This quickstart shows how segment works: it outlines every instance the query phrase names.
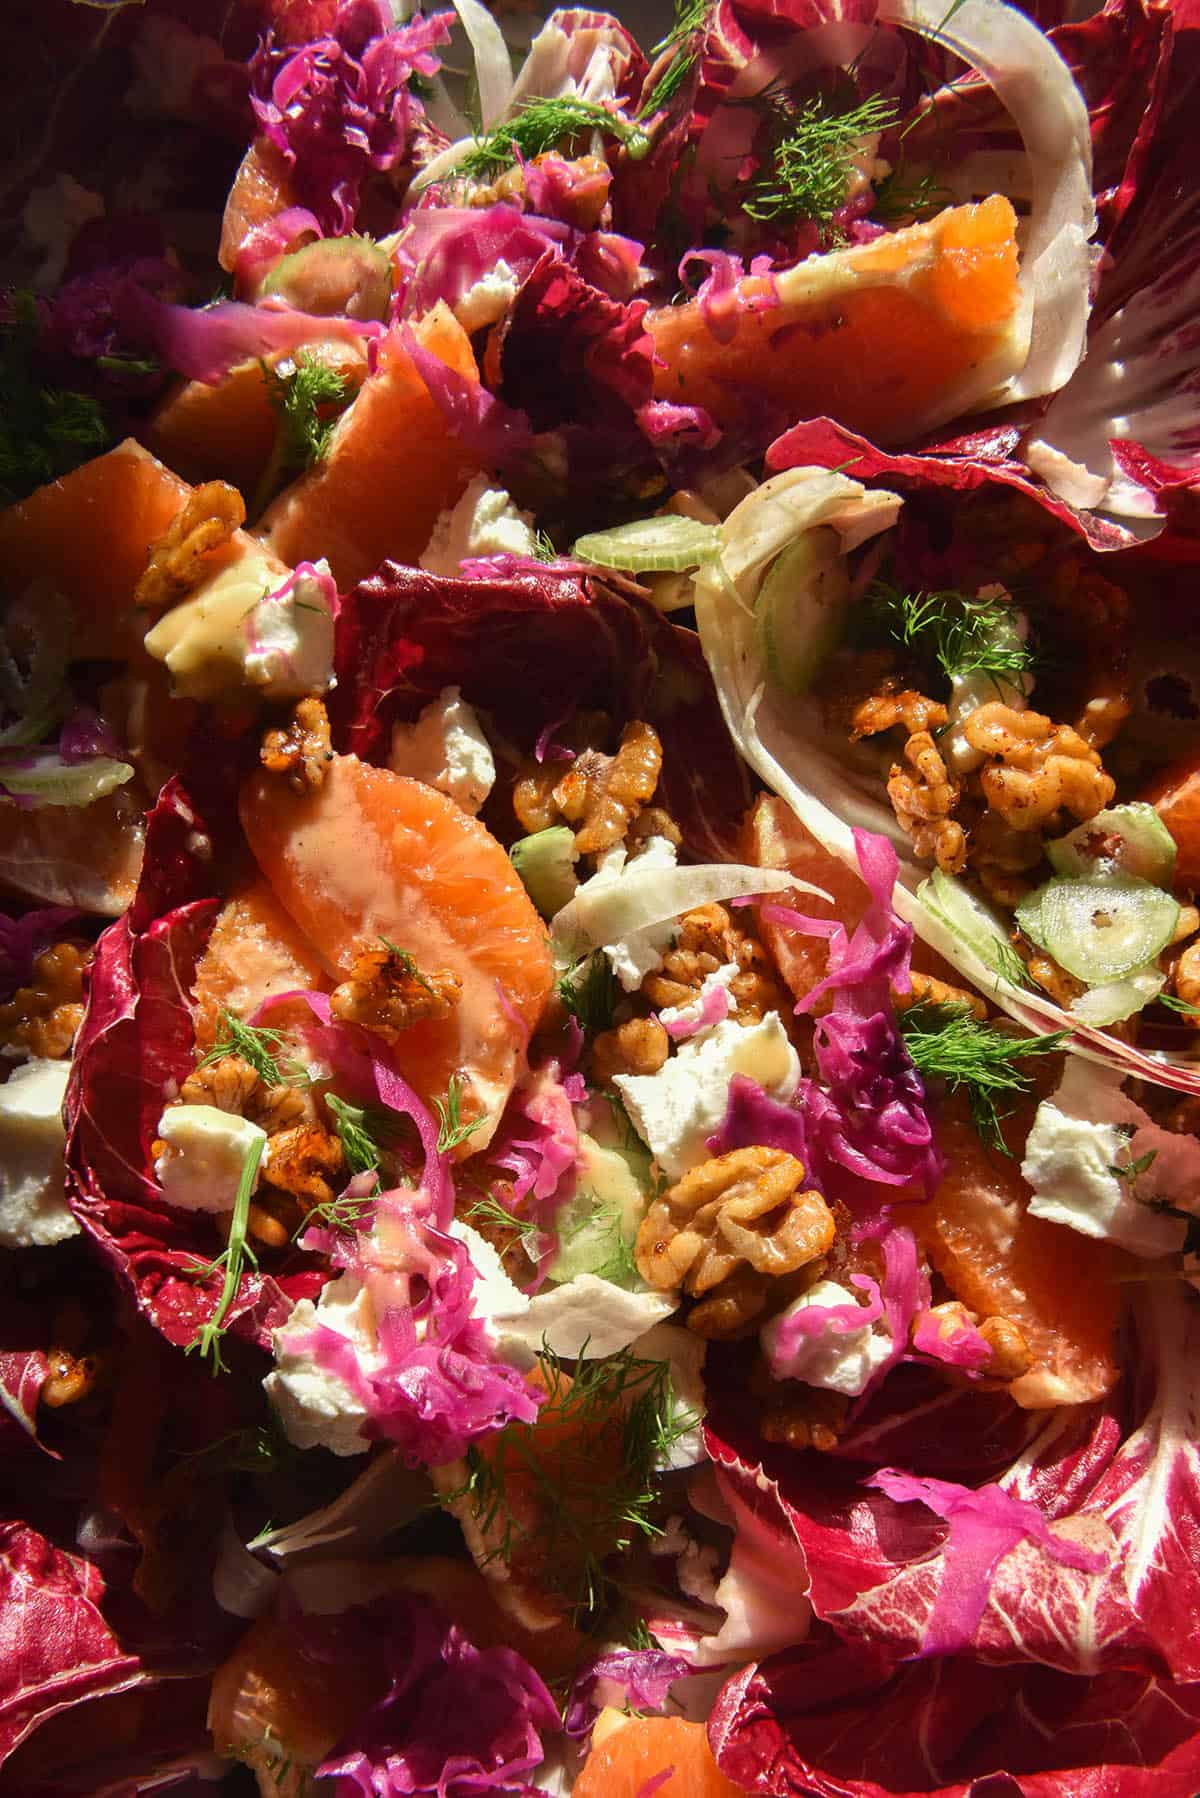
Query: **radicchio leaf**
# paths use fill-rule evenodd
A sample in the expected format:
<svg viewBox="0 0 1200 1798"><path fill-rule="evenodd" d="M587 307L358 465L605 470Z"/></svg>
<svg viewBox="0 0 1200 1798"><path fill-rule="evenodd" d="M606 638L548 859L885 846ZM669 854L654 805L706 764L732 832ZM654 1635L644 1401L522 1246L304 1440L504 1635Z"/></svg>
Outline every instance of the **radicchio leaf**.
<svg viewBox="0 0 1200 1798"><path fill-rule="evenodd" d="M72 1210L151 1322L175 1345L186 1346L215 1310L219 1286L199 1281L195 1271L220 1251L218 1237L202 1214L174 1212L163 1201L154 1175L151 1149L163 1108L195 1064L190 984L220 903L210 891L210 849L203 826L176 781L165 787L147 819L147 842L142 877L130 911L101 935L89 976L86 1014L78 1036L66 1100L68 1197ZM247 1271L229 1316L264 1343L294 1298L320 1285L315 1274L292 1275L282 1282Z"/></svg>
<svg viewBox="0 0 1200 1798"><path fill-rule="evenodd" d="M448 685L459 685L466 700L486 714L506 739L531 754L545 726L561 721L565 696L575 705L607 711L617 723L640 717L654 725L665 747L660 799L683 831L687 849L699 862L736 858L738 832L750 794L745 772L727 740L696 637L606 582L549 569L476 579L450 579L388 562L344 599L337 626L335 663L338 681L329 701L338 746L376 763L387 760L393 723L413 720ZM478 655L480 636L487 635L488 655Z"/></svg>

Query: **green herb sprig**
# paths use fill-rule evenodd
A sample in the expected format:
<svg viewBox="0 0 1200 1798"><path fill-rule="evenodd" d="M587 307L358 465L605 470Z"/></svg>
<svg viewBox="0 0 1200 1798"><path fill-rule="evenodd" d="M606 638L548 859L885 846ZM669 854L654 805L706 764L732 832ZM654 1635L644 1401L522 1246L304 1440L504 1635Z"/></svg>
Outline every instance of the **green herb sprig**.
<svg viewBox="0 0 1200 1798"><path fill-rule="evenodd" d="M887 129L897 121L895 107L878 96L871 96L845 113L831 113L826 102L816 99L796 107L779 90L769 90L756 98L775 122L779 133L766 167L756 176L742 202L745 212L759 222L807 219L828 226L846 199L853 174L852 151L863 136Z"/></svg>
<svg viewBox="0 0 1200 1798"><path fill-rule="evenodd" d="M44 484L67 473L108 447L112 437L101 404L90 394L48 386L39 375L37 346L40 329L35 295L16 290L0 300L0 314L8 313L0 327L0 476L0 507L11 505Z"/></svg>
<svg viewBox="0 0 1200 1798"><path fill-rule="evenodd" d="M446 1097L434 1100L434 1108L439 1120L439 1132L436 1146L439 1154L447 1154L459 1147L481 1128L486 1119L482 1116L468 1122L462 1120L461 1111L463 1092L463 1081L461 1076L454 1074L450 1077Z"/></svg>
<svg viewBox="0 0 1200 1798"><path fill-rule="evenodd" d="M586 1035L590 1036L611 1026L619 989L615 974L602 951L596 951L579 962L557 980L557 990L566 1009L576 1020Z"/></svg>
<svg viewBox="0 0 1200 1798"><path fill-rule="evenodd" d="M288 1047L287 1038L279 1031L266 1027L246 1024L225 1007L219 1012L219 1032L212 1046L197 1063L197 1068L205 1068L230 1055L237 1055L252 1067L264 1086L275 1087L285 1084L301 1084L308 1078L305 1072L296 1062L281 1065L280 1056Z"/></svg>
<svg viewBox="0 0 1200 1798"><path fill-rule="evenodd" d="M997 1101L1029 1091L1032 1077L1022 1064L1060 1048L1069 1033L1062 1031L1043 1035L1018 1037L976 1018L966 1006L921 1001L899 1013L899 1025L908 1052L922 1080L941 1080L951 1092L965 1091L974 1127L985 1146L1009 1154L1000 1126L1007 1112L1000 1112Z"/></svg>
<svg viewBox="0 0 1200 1798"><path fill-rule="evenodd" d="M1014 630L1012 609L996 599L979 599L955 590L906 592L882 580L874 582L867 592L868 615L897 644L934 659L948 680L962 679L978 673L1015 685L1035 666L1034 650Z"/></svg>
<svg viewBox="0 0 1200 1798"><path fill-rule="evenodd" d="M489 182L515 165L518 159L531 160L555 148L569 149L596 130L616 139L635 160L648 153L649 140L640 127L601 105L568 95L558 97L531 100L513 119L499 125L480 138L458 162L448 178Z"/></svg>

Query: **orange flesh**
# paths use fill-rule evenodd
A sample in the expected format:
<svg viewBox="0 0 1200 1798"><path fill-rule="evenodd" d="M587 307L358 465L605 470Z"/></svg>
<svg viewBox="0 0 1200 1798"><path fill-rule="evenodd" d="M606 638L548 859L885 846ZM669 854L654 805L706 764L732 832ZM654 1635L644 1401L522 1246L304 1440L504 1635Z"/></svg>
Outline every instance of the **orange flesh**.
<svg viewBox="0 0 1200 1798"><path fill-rule="evenodd" d="M241 796L241 821L257 863L281 905L328 968L344 978L359 950L385 940L411 953L424 971L449 970L462 981L462 995L447 1017L417 1024L402 1034L391 1054L397 1066L427 1102L446 1092L451 1075L460 1074L464 1083L464 1117L498 1115L519 1069L526 1039L540 1017L554 977L545 929L502 847L484 826L431 786L337 755L319 789L298 796L284 781L261 772L247 781ZM470 1141L478 1148L490 1134L486 1127Z"/></svg>
<svg viewBox="0 0 1200 1798"><path fill-rule="evenodd" d="M995 196L979 204L952 209L936 219L842 253L843 280L826 296L738 314L733 338L723 345L712 336L697 301L652 312L647 319L662 366L656 367L655 388L660 399L704 405L722 425L733 422L744 407L747 388L787 411L789 421L828 414L853 431L886 442L903 435L912 422L936 410L936 395L953 391L976 366L1001 350L1017 305L1016 219L1008 200ZM765 290L763 279L749 276L742 285L746 294Z"/></svg>
<svg viewBox="0 0 1200 1798"><path fill-rule="evenodd" d="M295 204L295 198L287 165L281 153L265 139L259 137L251 144L238 169L225 206L218 255L220 266L231 273L234 269L238 252L252 231Z"/></svg>
<svg viewBox="0 0 1200 1798"><path fill-rule="evenodd" d="M274 448L280 420L258 359L237 365L216 386L194 381L183 384L161 406L146 429L146 441L155 454L193 483L222 478L237 487L250 505ZM304 347L306 352L341 374L352 391L365 371L365 351L359 346L325 339ZM271 365L282 359L277 355L266 359Z"/></svg>
<svg viewBox="0 0 1200 1798"><path fill-rule="evenodd" d="M1011 1159L983 1146L960 1098L947 1101L938 1120L938 1140L948 1159L948 1172L931 1203L903 1210L902 1219L913 1228L934 1267L957 1298L980 1316L1003 1315L1019 1326L1034 1357L1032 1368L1011 1385L1016 1402L1034 1408L1061 1403L1083 1403L1110 1391L1119 1374L1115 1347L1127 1258L1110 1243L1080 1235L1028 1212L1030 1190L1020 1175L1019 1154L1034 1112L1032 1099L1017 1110L1007 1131L1015 1156Z"/></svg>
<svg viewBox="0 0 1200 1798"><path fill-rule="evenodd" d="M197 1051L206 1051L217 1037L222 1007L241 1020L248 1020L268 996L300 989L326 990L329 983L321 963L261 879L224 904L198 965L195 984ZM284 1028L292 1016L308 1017L307 1011L279 1005L265 1021L273 1028Z"/></svg>
<svg viewBox="0 0 1200 1798"><path fill-rule="evenodd" d="M1163 823L1175 840L1177 851L1175 882L1177 889L1200 889L1200 756L1192 755L1166 769L1141 797L1154 805Z"/></svg>
<svg viewBox="0 0 1200 1798"><path fill-rule="evenodd" d="M678 1718L633 1718L615 1728L592 1750L573 1788L575 1798L638 1798L647 1782L668 1768L673 1769L671 1777L655 1788L655 1798L740 1798L744 1790L722 1775L710 1751L704 1726Z"/></svg>
<svg viewBox="0 0 1200 1798"><path fill-rule="evenodd" d="M382 340L376 372L365 381L355 401L336 426L325 459L280 494L263 517L261 528L272 548L290 565L326 556L340 591L347 591L389 558L414 565L427 545L438 516L457 499L478 467L450 432L397 334ZM478 371L467 335L444 306L439 306L413 327L424 346L465 379L477 384Z"/></svg>
<svg viewBox="0 0 1200 1798"><path fill-rule="evenodd" d="M39 578L70 602L73 618L70 642L72 659L124 660L138 649L149 618L133 606L133 590L146 565L150 545L166 531L191 490L187 484L131 439L39 490L0 514L0 586L14 595Z"/></svg>

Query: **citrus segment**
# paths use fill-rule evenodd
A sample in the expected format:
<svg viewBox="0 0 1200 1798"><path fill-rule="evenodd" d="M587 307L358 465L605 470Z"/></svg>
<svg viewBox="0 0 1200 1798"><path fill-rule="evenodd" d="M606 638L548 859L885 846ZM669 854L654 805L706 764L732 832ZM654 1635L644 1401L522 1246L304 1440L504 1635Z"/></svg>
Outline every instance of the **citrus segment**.
<svg viewBox="0 0 1200 1798"><path fill-rule="evenodd" d="M743 1791L720 1771L709 1747L704 1725L679 1718L632 1718L607 1733L592 1749L573 1789L575 1798L639 1798L644 1789L670 1768L670 1777L652 1786L655 1798L742 1798Z"/></svg>
<svg viewBox="0 0 1200 1798"><path fill-rule="evenodd" d="M225 902L197 967L194 989L197 1049L208 1051L219 1033L221 1010L227 1009L240 1020L248 1020L268 997L295 990L326 989L329 983L321 962L261 879ZM282 1028L288 1021L288 1007L276 1006L267 1021L272 1028ZM307 1009L293 1012L297 1018L308 1017Z"/></svg>
<svg viewBox="0 0 1200 1798"><path fill-rule="evenodd" d="M276 897L328 967L344 979L359 952L387 942L412 955L419 971L448 971L461 982L461 994L447 1016L416 1024L402 1033L390 1054L427 1103L445 1093L454 1074L464 1081L463 1116L486 1118L470 1141L473 1150L487 1142L522 1063L524 1043L540 1017L552 984L552 965L545 929L502 847L485 827L431 786L337 755L319 788L298 794L282 780L260 772L242 788L241 817L250 847Z"/></svg>
<svg viewBox="0 0 1200 1798"><path fill-rule="evenodd" d="M124 788L85 807L22 808L10 803L0 804L0 886L34 902L72 907L107 917L119 916L132 903L141 867L144 837L139 808Z"/></svg>
<svg viewBox="0 0 1200 1798"><path fill-rule="evenodd" d="M72 610L71 651L73 659L124 660L140 641L147 618L134 607L133 591L144 570L151 544L165 532L190 492L189 486L131 438L0 513L0 586L14 596L37 578L68 600Z"/></svg>
<svg viewBox="0 0 1200 1798"><path fill-rule="evenodd" d="M1200 888L1200 754L1193 753L1175 762L1161 772L1141 797L1152 804L1175 842L1177 853L1174 877L1178 890Z"/></svg>
<svg viewBox="0 0 1200 1798"><path fill-rule="evenodd" d="M226 202L222 223L218 257L221 267L232 273L240 250L251 232L296 203L290 173L282 153L266 139L258 138L250 145L237 171Z"/></svg>
<svg viewBox="0 0 1200 1798"><path fill-rule="evenodd" d="M1016 219L1008 200L996 195L978 205L959 207L871 242L809 259L775 277L774 295L764 277L746 277L738 286L744 300L756 299L760 310L741 308L730 318L731 336L721 343L707 326L699 300L661 308L646 317L657 351L656 394L664 400L702 405L722 424L734 423L757 395L765 406L785 412L787 423L828 413L849 429L884 443L912 434L978 403L1022 364L1026 350L1018 309Z"/></svg>
<svg viewBox="0 0 1200 1798"><path fill-rule="evenodd" d="M1013 1399L1030 1408L1085 1402L1100 1397L1114 1386L1119 1370L1115 1352L1125 1258L1112 1244L1074 1232L1028 1213L1030 1190L1020 1175L1021 1145L1032 1119L1033 1100L1019 1107L1005 1131L1016 1154L1010 1158L984 1147L960 1099L948 1100L938 1119L937 1139L948 1160L947 1173L929 1205L904 1209L903 1220L914 1229L931 1263L956 1297L980 1316L1002 1315L1020 1327L1034 1359L1030 1370L1011 1384Z"/></svg>
<svg viewBox="0 0 1200 1798"><path fill-rule="evenodd" d="M762 794L748 816L743 830L744 856L749 865L786 870L828 892L833 904L806 893L794 901L794 910L819 919L836 918L851 933L864 916L868 902L867 889L857 871L822 847L781 798ZM828 939L806 935L783 925L760 918L760 934L788 987L797 999L804 998L828 971ZM955 985L960 978L947 962L920 939L913 940L912 968ZM770 903L784 905L791 903L785 895L777 895Z"/></svg>
<svg viewBox="0 0 1200 1798"><path fill-rule="evenodd" d="M438 515L458 498L477 465L451 433L397 332L381 340L376 367L334 429L323 460L280 495L263 517L261 528L275 552L291 564L326 556L339 589L347 591L389 558L414 565L427 545ZM423 345L465 381L478 383L478 372L468 337L442 303L412 328Z"/></svg>

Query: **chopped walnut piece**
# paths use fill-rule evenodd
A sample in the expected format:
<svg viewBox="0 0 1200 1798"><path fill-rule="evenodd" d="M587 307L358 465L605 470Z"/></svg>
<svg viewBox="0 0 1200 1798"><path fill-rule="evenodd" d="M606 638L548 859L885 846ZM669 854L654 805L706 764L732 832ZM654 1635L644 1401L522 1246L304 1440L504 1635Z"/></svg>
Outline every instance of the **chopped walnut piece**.
<svg viewBox="0 0 1200 1798"><path fill-rule="evenodd" d="M333 757L329 719L324 703L316 698L308 697L296 703L288 726L268 730L264 736L260 753L261 763L268 772L283 775L295 791L302 794L320 788Z"/></svg>
<svg viewBox="0 0 1200 1798"><path fill-rule="evenodd" d="M945 706L908 687L897 691L886 681L883 688L860 702L851 713L851 736L854 741L901 726L908 735L903 753L906 766L892 764L886 788L898 820L913 839L914 851L921 859L934 860L945 873L959 873L966 864L967 850L965 831L951 816L959 801L959 789L935 743L932 732L943 729L949 717Z"/></svg>
<svg viewBox="0 0 1200 1798"><path fill-rule="evenodd" d="M579 854L598 854L619 844L642 807L652 799L661 770L662 752L658 735L650 724L633 720L624 728L616 754L611 758L592 750L581 754L553 788L554 802L567 822L576 825L575 844Z"/></svg>
<svg viewBox="0 0 1200 1798"><path fill-rule="evenodd" d="M1034 1359L1023 1332L1009 1319L1002 1316L993 1316L984 1319L979 1326L979 1332L991 1350L991 1359L982 1371L991 1378L1006 1381L1017 1379L1028 1371Z"/></svg>
<svg viewBox="0 0 1200 1798"><path fill-rule="evenodd" d="M408 953L385 943L358 951L346 980L336 987L330 997L331 1012L341 1022L359 1025L393 1043L405 1030L422 1021L445 1017L462 994L462 981L449 970L421 971Z"/></svg>
<svg viewBox="0 0 1200 1798"><path fill-rule="evenodd" d="M328 1204L334 1197L331 1179L345 1172L345 1157L339 1140L333 1133L315 1124L299 1124L280 1131L269 1137L262 1158L262 1177L269 1186L303 1201L308 1205Z"/></svg>
<svg viewBox="0 0 1200 1798"><path fill-rule="evenodd" d="M765 1441L783 1444L797 1451L808 1448L827 1453L834 1449L844 1426L850 1403L847 1395L790 1381L785 1385L776 1383L764 1401L759 1423L760 1433Z"/></svg>
<svg viewBox="0 0 1200 1798"><path fill-rule="evenodd" d="M669 813L660 806L650 806L641 812L631 826L628 835L629 851L631 858L640 852L652 837L664 838L678 849L683 841L681 830Z"/></svg>
<svg viewBox="0 0 1200 1798"><path fill-rule="evenodd" d="M100 1358L94 1355L78 1355L65 1348L51 1347L47 1352L49 1373L38 1394L39 1403L51 1408L59 1408L77 1403L89 1394L95 1386L101 1371Z"/></svg>
<svg viewBox="0 0 1200 1798"><path fill-rule="evenodd" d="M920 1003L966 1007L980 1022L987 1018L987 1005L978 995L936 977L912 970L910 990L906 993L893 993L896 1009L903 1010Z"/></svg>
<svg viewBox="0 0 1200 1798"><path fill-rule="evenodd" d="M635 1018L597 1036L592 1045L592 1082L597 1085L607 1085L617 1074L653 1075L666 1064L669 1050L669 1039L663 1026L655 1019Z"/></svg>
<svg viewBox="0 0 1200 1798"><path fill-rule="evenodd" d="M1065 1008L1086 990L1085 984L1067 972L1050 956L1039 950L1035 950L1024 958L1027 975L1059 1005Z"/></svg>
<svg viewBox="0 0 1200 1798"><path fill-rule="evenodd" d="M1175 963L1172 983L1176 997L1187 1004L1200 1006L1200 940L1193 943L1181 953Z"/></svg>
<svg viewBox="0 0 1200 1798"><path fill-rule="evenodd" d="M1070 725L1054 725L1047 716L1031 711L1019 711L997 700L980 706L964 719L962 728L969 745L989 758L978 777L987 804L1015 831L1038 830L1063 809L1082 822L1109 804L1115 793L1115 783L1104 771L1099 756Z"/></svg>
<svg viewBox="0 0 1200 1798"><path fill-rule="evenodd" d="M851 737L855 742L866 736L876 735L901 725L909 735L926 734L944 727L949 719L946 706L911 689L893 691L885 685L883 689L858 703L850 716Z"/></svg>
<svg viewBox="0 0 1200 1798"><path fill-rule="evenodd" d="M133 592L136 605L155 609L174 605L199 584L205 573L204 560L229 542L235 531L245 523L246 509L241 494L226 482L217 480L204 483L193 490L164 534L151 545L147 565Z"/></svg>
<svg viewBox="0 0 1200 1798"><path fill-rule="evenodd" d="M227 1113L242 1116L258 1125L270 1135L303 1121L311 1121L310 1097L302 1090L285 1084L270 1086L263 1083L255 1069L239 1055L230 1054L198 1068L184 1081L179 1094L179 1103L194 1105L208 1105Z"/></svg>
<svg viewBox="0 0 1200 1798"><path fill-rule="evenodd" d="M652 1204L639 1229L635 1253L639 1273L659 1291L683 1290L701 1299L738 1273L739 1311L747 1269L767 1280L792 1273L826 1253L834 1240L835 1222L822 1196L803 1187L805 1168L796 1158L778 1149L751 1147L732 1151L694 1167ZM701 1324L693 1325L689 1317L689 1326L708 1334Z"/></svg>
<svg viewBox="0 0 1200 1798"><path fill-rule="evenodd" d="M708 1340L725 1341L734 1339L746 1331L764 1311L768 1295L768 1283L747 1267L741 1267L725 1279L713 1292L693 1306L685 1319L688 1330Z"/></svg>
<svg viewBox="0 0 1200 1798"><path fill-rule="evenodd" d="M62 941L40 952L34 959L31 983L18 989L11 1000L0 1006L0 1044L24 1051L29 1056L45 1059L61 1059L68 1056L83 1017L83 975L94 955L90 945Z"/></svg>
<svg viewBox="0 0 1200 1798"><path fill-rule="evenodd" d="M722 967L735 963L740 971L729 981L730 1015L740 1023L758 1023L769 1010L785 1016L790 1012L790 1002L780 986L772 963L763 947L725 907L715 903L694 909L681 917L676 946L665 955L661 969L646 976L641 991L656 1010L681 1006L695 1002L707 977Z"/></svg>

